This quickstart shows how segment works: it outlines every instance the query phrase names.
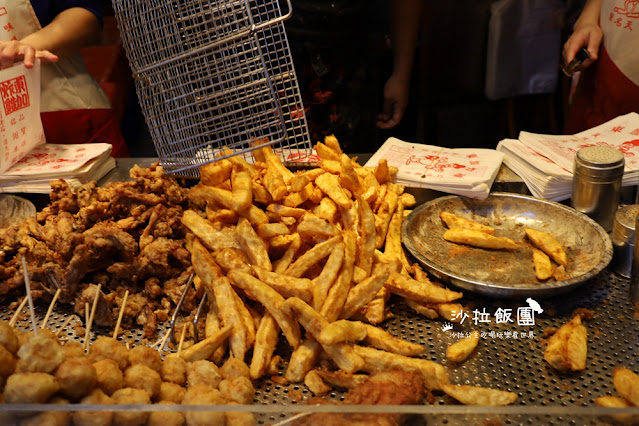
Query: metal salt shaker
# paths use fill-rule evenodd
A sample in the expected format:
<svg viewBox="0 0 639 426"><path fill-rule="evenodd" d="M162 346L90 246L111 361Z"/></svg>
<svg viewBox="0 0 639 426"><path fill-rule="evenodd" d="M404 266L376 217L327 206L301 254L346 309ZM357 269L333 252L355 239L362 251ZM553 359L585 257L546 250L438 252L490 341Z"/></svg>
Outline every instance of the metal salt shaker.
<svg viewBox="0 0 639 426"><path fill-rule="evenodd" d="M573 172L572 195L572 207L590 217L602 226L607 232L611 232L619 202L625 162L623 153L616 148L605 146L589 146L579 150L575 157Z"/></svg>
<svg viewBox="0 0 639 426"><path fill-rule="evenodd" d="M626 205L621 207L617 210L611 236L613 248L613 257L611 263L611 269L615 272L627 278L631 278L631 272L634 254L636 219L639 212L639 205L634 204L632 205Z"/></svg>
<svg viewBox="0 0 639 426"><path fill-rule="evenodd" d="M629 291L630 300L633 305L639 303L639 244L635 244L633 252L632 264L631 271ZM639 229L637 227L639 224L639 217L638 215L635 221L635 229Z"/></svg>

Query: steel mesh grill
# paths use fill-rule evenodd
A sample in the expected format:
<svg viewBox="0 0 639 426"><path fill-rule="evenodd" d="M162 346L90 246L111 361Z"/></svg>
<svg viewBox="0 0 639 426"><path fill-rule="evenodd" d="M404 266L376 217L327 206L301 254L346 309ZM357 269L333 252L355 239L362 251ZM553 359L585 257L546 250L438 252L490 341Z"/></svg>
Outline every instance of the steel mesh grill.
<svg viewBox="0 0 639 426"><path fill-rule="evenodd" d="M285 160L311 154L311 144L305 115L283 22L290 14L284 16L277 0L262 2L242 0L216 2L208 1L160 1L136 2L129 0L114 0L113 4L125 48L134 76L139 101L160 161L167 172L193 177L199 177L198 166L236 153L251 153L253 142L258 140L283 149L280 153ZM226 148L230 152L220 155L221 148Z"/></svg>
<svg viewBox="0 0 639 426"><path fill-rule="evenodd" d="M548 414L530 414L528 410L546 407L552 411L595 406L594 399L600 396L615 394L612 371L616 366L624 366L634 371L639 371L639 348L637 344L639 333L639 321L633 319L633 307L628 298L629 280L606 269L599 275L572 293L538 301L544 310L543 314L535 318L534 338L516 339L482 338L475 352L464 363L458 364L446 360L445 353L447 347L459 339L450 332L442 330L443 321L431 320L414 313L399 299L391 299L393 316L382 325L391 334L425 346L429 351L422 357L444 364L452 384L478 385L515 392L520 396L513 407L521 409L521 413L512 413L505 418L497 414L483 415L469 414L465 416L440 414L417 415L411 422L433 425L458 424L480 424L498 419L504 424L534 424L557 425L564 424L597 425L610 424L610 418L605 416L584 416ZM588 356L586 371L572 373L563 373L553 370L544 359L543 331L548 327L559 327L570 319L572 312L579 307L594 311L594 319L585 323L588 330ZM256 392L254 405L297 406L314 395L301 383L282 385L268 377L255 383ZM464 298L465 309L493 312L498 308L506 309L527 306L525 301L491 299L475 297L467 293ZM469 317L462 326L456 325L454 331L469 331L473 329L498 332L521 330L517 325L499 326L493 323L476 327ZM58 305L49 320L47 328L57 331L71 313L63 312L64 306ZM127 330L123 329L120 340L133 346L145 343L140 329ZM266 425L286 419L291 414L275 414L263 413L256 416L259 424ZM443 407L458 403L440 392L435 392L433 405ZM77 318L60 334L61 338L83 342L83 338L76 336L73 328ZM15 327L26 330L31 328L26 307ZM284 344L275 352L287 360L290 355L290 349ZM325 397L337 401L342 400L345 393L335 390ZM39 325L46 312L46 306L37 306L36 316ZM0 314L0 319L9 320L14 313L5 308ZM111 335L112 330L96 328L98 335ZM158 336L165 332L166 324L158 327ZM281 364L279 375L284 376L286 366Z"/></svg>

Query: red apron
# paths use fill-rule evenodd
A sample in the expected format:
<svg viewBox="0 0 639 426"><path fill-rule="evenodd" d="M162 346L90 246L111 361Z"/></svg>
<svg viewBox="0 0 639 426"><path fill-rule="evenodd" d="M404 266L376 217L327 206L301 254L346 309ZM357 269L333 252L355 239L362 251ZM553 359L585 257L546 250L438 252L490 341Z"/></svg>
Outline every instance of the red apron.
<svg viewBox="0 0 639 426"><path fill-rule="evenodd" d="M604 36L598 60L588 68L581 72L578 85L572 101L570 117L565 130L565 134L574 134L604 123L618 116L633 112L639 112L639 1L619 0L604 0L602 4L600 23Z"/></svg>
<svg viewBox="0 0 639 426"><path fill-rule="evenodd" d="M108 143L113 146L112 157L130 157L129 152L121 133L120 127L111 106L109 99L99 85L88 72L81 55L77 53L70 57L51 64L43 64L41 68L41 115L46 141L50 143L68 144L97 142ZM42 29L29 0L10 0L4 2L0 10L0 28L9 29L1 33L0 40L20 40L32 33Z"/></svg>

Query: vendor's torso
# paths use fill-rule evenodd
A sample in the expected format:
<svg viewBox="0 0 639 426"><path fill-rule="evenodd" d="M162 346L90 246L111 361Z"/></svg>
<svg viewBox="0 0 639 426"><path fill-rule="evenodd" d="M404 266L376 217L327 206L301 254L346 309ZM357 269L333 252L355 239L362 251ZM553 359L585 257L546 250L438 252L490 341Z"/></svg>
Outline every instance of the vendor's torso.
<svg viewBox="0 0 639 426"><path fill-rule="evenodd" d="M603 44L609 56L622 73L631 80L634 84L639 86L639 0L603 0L602 5L600 21L604 36Z"/></svg>

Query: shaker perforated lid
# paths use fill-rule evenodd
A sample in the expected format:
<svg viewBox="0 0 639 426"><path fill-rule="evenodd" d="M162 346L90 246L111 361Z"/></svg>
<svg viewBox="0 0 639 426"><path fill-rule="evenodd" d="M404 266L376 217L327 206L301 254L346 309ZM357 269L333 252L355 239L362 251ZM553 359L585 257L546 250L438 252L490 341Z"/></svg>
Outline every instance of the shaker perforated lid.
<svg viewBox="0 0 639 426"><path fill-rule="evenodd" d="M615 222L613 228L613 240L618 240L627 244L634 244L635 236L636 219L639 212L639 205L635 204L631 205L620 206L615 215Z"/></svg>
<svg viewBox="0 0 639 426"><path fill-rule="evenodd" d="M590 146L579 149L575 158L575 173L581 173L599 176L610 176L623 174L625 159L623 153L619 150L615 148L607 146Z"/></svg>

